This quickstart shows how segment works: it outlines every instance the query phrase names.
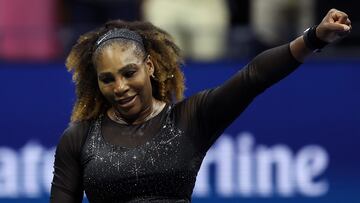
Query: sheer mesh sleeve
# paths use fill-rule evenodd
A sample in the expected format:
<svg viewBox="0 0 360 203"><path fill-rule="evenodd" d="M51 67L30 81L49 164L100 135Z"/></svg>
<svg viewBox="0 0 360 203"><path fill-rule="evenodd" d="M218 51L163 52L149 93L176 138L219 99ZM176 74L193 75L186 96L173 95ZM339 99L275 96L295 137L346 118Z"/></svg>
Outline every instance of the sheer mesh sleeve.
<svg viewBox="0 0 360 203"><path fill-rule="evenodd" d="M273 48L263 52L257 56L249 63L224 83L218 87L202 92L196 96L197 119L201 129L199 137L202 141L206 151L223 131L227 127L240 115L255 97L272 85L279 81L292 72L301 64L291 55L289 44L286 44L281 46Z"/></svg>
<svg viewBox="0 0 360 203"><path fill-rule="evenodd" d="M65 130L58 144L55 155L54 169L54 173L51 190L50 199L50 203L77 203L82 202L83 196L82 173L80 162L80 156L81 148L85 139L88 129L89 125L86 123L78 123L70 126Z"/></svg>

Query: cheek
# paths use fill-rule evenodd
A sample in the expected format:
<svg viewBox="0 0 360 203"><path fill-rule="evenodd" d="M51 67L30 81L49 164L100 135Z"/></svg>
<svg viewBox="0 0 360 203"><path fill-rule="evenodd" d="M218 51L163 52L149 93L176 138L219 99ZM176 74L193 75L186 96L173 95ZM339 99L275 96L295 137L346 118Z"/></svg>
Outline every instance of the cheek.
<svg viewBox="0 0 360 203"><path fill-rule="evenodd" d="M144 95L147 97L151 97L152 95L152 89L150 80L145 80L144 82L143 80L141 87L142 85L142 90Z"/></svg>
<svg viewBox="0 0 360 203"><path fill-rule="evenodd" d="M111 88L100 85L99 84L99 88L101 93L109 102L113 101L114 97L113 98L112 90Z"/></svg>
<svg viewBox="0 0 360 203"><path fill-rule="evenodd" d="M146 105L151 101L152 97L151 85L147 84L149 83L145 80L142 81L136 85L136 87L134 85L134 89L136 88L136 90L135 90L139 95L140 96L139 99L140 99L139 102L140 102L144 105Z"/></svg>

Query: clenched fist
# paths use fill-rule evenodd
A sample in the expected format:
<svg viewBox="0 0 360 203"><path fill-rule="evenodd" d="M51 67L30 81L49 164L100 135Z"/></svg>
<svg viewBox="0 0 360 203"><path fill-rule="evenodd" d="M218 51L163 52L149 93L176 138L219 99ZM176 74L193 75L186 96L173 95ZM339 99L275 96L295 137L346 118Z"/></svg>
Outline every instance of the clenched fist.
<svg viewBox="0 0 360 203"><path fill-rule="evenodd" d="M328 42L326 43L331 43L344 37L350 33L352 27L351 26L351 22L348 16L345 12L340 11L336 9L331 9L326 15L318 26L316 30L316 36L323 41Z"/></svg>

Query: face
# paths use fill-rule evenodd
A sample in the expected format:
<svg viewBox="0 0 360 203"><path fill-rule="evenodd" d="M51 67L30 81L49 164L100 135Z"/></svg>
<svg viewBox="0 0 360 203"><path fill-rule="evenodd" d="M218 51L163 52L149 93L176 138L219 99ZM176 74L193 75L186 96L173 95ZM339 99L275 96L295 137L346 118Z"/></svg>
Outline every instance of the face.
<svg viewBox="0 0 360 203"><path fill-rule="evenodd" d="M113 45L105 47L101 52L97 58L96 67L98 79L98 83L100 90L109 103L118 111L123 118L128 119L136 119L140 114L148 109L151 105L153 100L151 83L150 81L150 77L154 70L153 65L149 57L143 59L136 55L134 51L136 47L132 44L126 46L118 44L113 44Z"/></svg>

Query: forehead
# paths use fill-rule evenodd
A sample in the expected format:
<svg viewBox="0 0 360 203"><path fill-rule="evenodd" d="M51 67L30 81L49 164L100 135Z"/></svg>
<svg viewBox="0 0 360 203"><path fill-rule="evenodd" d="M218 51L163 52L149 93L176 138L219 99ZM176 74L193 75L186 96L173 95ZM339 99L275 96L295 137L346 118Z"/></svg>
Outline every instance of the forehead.
<svg viewBox="0 0 360 203"><path fill-rule="evenodd" d="M109 71L116 71L127 65L132 64L138 64L142 63L140 58L136 52L136 47L137 46L132 43L122 44L116 43L112 43L112 44L102 47L96 58L95 65L98 72Z"/></svg>

